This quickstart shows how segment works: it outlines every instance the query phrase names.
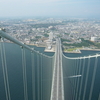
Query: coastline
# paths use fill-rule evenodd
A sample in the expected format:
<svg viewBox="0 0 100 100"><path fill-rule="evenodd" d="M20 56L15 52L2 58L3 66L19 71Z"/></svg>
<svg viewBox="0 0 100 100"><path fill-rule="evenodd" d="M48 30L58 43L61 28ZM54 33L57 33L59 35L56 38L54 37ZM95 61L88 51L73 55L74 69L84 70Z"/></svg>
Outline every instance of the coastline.
<svg viewBox="0 0 100 100"><path fill-rule="evenodd" d="M92 51L100 51L100 49L96 49L84 48L80 48L82 49L78 49L78 51L62 51L65 53L81 53L81 50ZM45 52L55 52L55 48L53 46L52 49L48 50L46 46L33 44L25 44L28 45L39 47L45 47L44 53ZM14 43L10 41L9 42L5 42L4 40L4 43ZM1 42L1 41L0 40L0 42Z"/></svg>
<svg viewBox="0 0 100 100"><path fill-rule="evenodd" d="M100 49L79 49L82 50L93 51L100 51Z"/></svg>
<svg viewBox="0 0 100 100"><path fill-rule="evenodd" d="M91 48L85 49L86 48L82 49L79 49L79 51L62 51L65 53L79 53L77 54L81 53L81 50L88 51L100 51L100 49L89 49Z"/></svg>
<svg viewBox="0 0 100 100"><path fill-rule="evenodd" d="M62 51L65 53L75 53L80 54L81 52L80 50L79 52L73 51Z"/></svg>

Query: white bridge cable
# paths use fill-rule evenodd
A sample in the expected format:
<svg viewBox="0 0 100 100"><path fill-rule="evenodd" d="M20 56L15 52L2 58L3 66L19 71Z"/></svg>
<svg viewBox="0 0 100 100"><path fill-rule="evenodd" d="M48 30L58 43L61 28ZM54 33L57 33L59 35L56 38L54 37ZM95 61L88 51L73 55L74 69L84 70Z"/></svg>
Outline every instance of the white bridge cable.
<svg viewBox="0 0 100 100"><path fill-rule="evenodd" d="M39 70L40 72L39 66L40 68L39 64L40 60L39 58L39 54L37 54L37 63L36 61L37 65L37 82L38 80L37 84L38 88L37 86L38 92L37 96L38 94L38 100L40 100L40 91L41 93L40 88L40 76L39 78L40 74Z"/></svg>
<svg viewBox="0 0 100 100"><path fill-rule="evenodd" d="M79 79L78 77L77 82L76 90L77 96L76 94L75 100L79 100L76 98L78 98L78 92L79 94L78 89L80 84L79 83ZM78 73L76 73L80 75L81 73L80 74L81 70L81 67L82 59L80 58L78 70Z"/></svg>
<svg viewBox="0 0 100 100"><path fill-rule="evenodd" d="M85 68L85 57L83 60L83 64L82 68L83 66L82 71L82 75L80 84L79 95L78 100L80 100L81 93L82 87L83 79Z"/></svg>
<svg viewBox="0 0 100 100"><path fill-rule="evenodd" d="M90 56L88 59L88 63L86 75L85 84L84 89L83 96L82 100L85 100L86 91L87 87L87 83L89 75L90 62Z"/></svg>
<svg viewBox="0 0 100 100"><path fill-rule="evenodd" d="M74 89L75 81L75 77L73 80L73 87L72 85L73 89L72 96L73 94L72 99L73 100L74 100L74 95L75 87ZM75 68L76 68L76 64L77 62L75 58L74 67ZM76 70L74 70L73 75L76 75L76 72L75 74Z"/></svg>
<svg viewBox="0 0 100 100"><path fill-rule="evenodd" d="M82 58L80 59L89 58L100 57L100 53L97 53L86 56L80 57L69 57L65 56L62 52L62 55L67 59L78 59Z"/></svg>
<svg viewBox="0 0 100 100"><path fill-rule="evenodd" d="M33 100L35 100L35 74L34 71L35 73L34 69L35 71L34 64L34 54L35 53L31 52L31 57L32 61L31 59L32 63L32 96Z"/></svg>
<svg viewBox="0 0 100 100"><path fill-rule="evenodd" d="M7 66L6 59L5 48L3 42L3 38L0 38L1 40L0 47L1 51L0 49L1 53L2 67L3 73L4 83L6 96L6 100L11 100L10 91L9 82L8 75Z"/></svg>
<svg viewBox="0 0 100 100"><path fill-rule="evenodd" d="M92 81L91 84L90 92L89 96L89 100L91 100L92 96L93 88L95 80L95 77L97 69L98 57L96 57L95 60L94 68Z"/></svg>
<svg viewBox="0 0 100 100"><path fill-rule="evenodd" d="M73 69L74 71L73 71L73 75L68 75L68 73L67 73L65 68L63 70L67 77L64 77L64 79L66 81L66 78L69 82L68 84L70 84L71 87L73 90L72 90L72 94L70 98L70 100L75 100L75 97L77 93L76 88L77 87L77 79L80 78L82 75L79 75L79 73L78 73L78 67L79 65L78 65L79 64L79 60L78 59L74 60L74 67L77 68L75 70ZM66 58L63 57L65 59L67 63L66 63L67 65L66 65L66 68L68 67L72 67L71 62L70 65L67 64L69 63L69 59L66 60ZM73 80L73 82L71 82ZM65 65L62 65L65 66ZM67 66L68 65L68 66ZM69 90L70 91L70 90ZM69 93L68 93L69 94ZM66 99L67 99L67 98Z"/></svg>
<svg viewBox="0 0 100 100"><path fill-rule="evenodd" d="M98 100L100 100L100 94L99 92Z"/></svg>
<svg viewBox="0 0 100 100"><path fill-rule="evenodd" d="M75 99L77 93L76 93L77 81L75 78L74 86L73 99ZM78 73L78 69L79 65L78 67L79 61L79 59L77 59L76 64L76 68L75 75L79 74Z"/></svg>
<svg viewBox="0 0 100 100"><path fill-rule="evenodd" d="M22 63L23 75L23 79L24 91L24 100L28 100L28 96L27 87L27 81L26 68L26 61L25 52L25 48L22 47Z"/></svg>
<svg viewBox="0 0 100 100"><path fill-rule="evenodd" d="M7 33L1 30L0 31L0 36L5 38L18 45L29 50L34 52L40 54L38 51L34 50L35 49L28 46L24 43L21 42L16 39L15 39L11 36L7 34L5 34ZM44 54L43 53L44 56L50 58L55 57L53 56L48 56Z"/></svg>
<svg viewBox="0 0 100 100"><path fill-rule="evenodd" d="M43 64L43 59L42 52L40 58L41 56L40 60L41 58L41 100L43 100L43 96L42 98L43 95L42 94L43 92L42 87L43 89L42 84L42 76L43 78L42 74Z"/></svg>

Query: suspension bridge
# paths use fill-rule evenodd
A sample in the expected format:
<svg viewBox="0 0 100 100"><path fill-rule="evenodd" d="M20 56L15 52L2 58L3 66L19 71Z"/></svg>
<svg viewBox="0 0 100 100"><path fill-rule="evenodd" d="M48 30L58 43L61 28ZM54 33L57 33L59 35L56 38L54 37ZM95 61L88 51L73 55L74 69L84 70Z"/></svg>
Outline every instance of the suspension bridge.
<svg viewBox="0 0 100 100"><path fill-rule="evenodd" d="M63 54L61 46L61 42L59 38L57 39L56 40L56 47L55 54L52 56L48 56L44 54L39 52L19 41L10 36L5 32L1 30L0 31L0 100L100 100L100 53L96 54L87 56L79 57L67 57ZM4 39L7 39L16 44L14 48L9 47L13 44L9 44L9 46L5 43L4 44ZM17 53L16 51L17 48Z"/></svg>

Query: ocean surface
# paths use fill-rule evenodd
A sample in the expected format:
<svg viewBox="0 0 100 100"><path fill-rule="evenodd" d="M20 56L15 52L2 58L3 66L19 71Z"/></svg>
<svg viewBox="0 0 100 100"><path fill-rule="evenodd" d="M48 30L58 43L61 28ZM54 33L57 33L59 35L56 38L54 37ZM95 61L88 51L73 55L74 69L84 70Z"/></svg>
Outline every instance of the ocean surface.
<svg viewBox="0 0 100 100"><path fill-rule="evenodd" d="M24 100L23 91L23 80L22 75L23 77L22 72L22 60L21 47L18 46L18 45L11 43L4 43L5 47L6 58L8 70L9 84L11 92L11 97L12 99L10 100ZM32 84L31 80L32 76L31 78L32 74L31 76L32 73L30 72L31 70L31 54L28 49L27 51L26 49L26 66L28 66L27 69L27 76L28 82L27 84L29 88L28 89L28 96L29 100L32 100L32 87L31 89ZM3 76L1 62L1 57L0 58L0 100L6 100L4 85ZM64 53L64 55L66 55L68 57L74 57L85 56L95 54L100 52L98 51L87 51L83 50L81 54L71 53ZM44 52L44 49L46 48L42 47L30 46L33 47L34 47L34 49L49 56L53 56L55 54L52 52ZM0 55L1 56L1 54Z"/></svg>

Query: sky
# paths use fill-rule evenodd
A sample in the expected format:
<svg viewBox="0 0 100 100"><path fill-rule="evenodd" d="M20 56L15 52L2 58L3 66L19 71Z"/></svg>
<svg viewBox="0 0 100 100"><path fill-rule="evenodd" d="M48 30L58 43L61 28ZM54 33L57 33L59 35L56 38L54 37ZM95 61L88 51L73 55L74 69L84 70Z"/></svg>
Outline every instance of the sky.
<svg viewBox="0 0 100 100"><path fill-rule="evenodd" d="M75 17L73 16L80 17L100 17L100 0L0 0L0 17L15 17L20 16L18 17L24 16L22 17L27 16L49 16L47 17L52 16L66 16L71 17L69 16Z"/></svg>

